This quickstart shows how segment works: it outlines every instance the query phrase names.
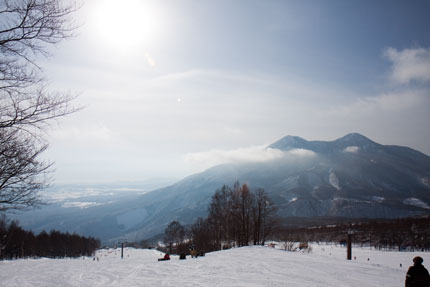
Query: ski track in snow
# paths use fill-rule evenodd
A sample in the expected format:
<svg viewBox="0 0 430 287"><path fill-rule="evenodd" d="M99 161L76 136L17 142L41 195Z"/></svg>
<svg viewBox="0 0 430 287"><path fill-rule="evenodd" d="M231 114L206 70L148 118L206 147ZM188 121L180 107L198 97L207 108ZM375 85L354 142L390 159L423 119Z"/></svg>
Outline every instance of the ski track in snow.
<svg viewBox="0 0 430 287"><path fill-rule="evenodd" d="M332 245L314 245L311 253L289 252L273 248L256 246L239 248L210 253L196 259L179 260L177 256L172 256L170 261L156 261L164 254L155 250L124 249L124 259L120 259L120 251L104 250L97 251L98 262L91 258L67 259L29 259L6 261L0 261L0 286L47 286L185 286L289 286L312 287L344 286L359 287L403 286L407 269L412 263L412 257L421 255L427 268L430 261L430 253L377 251L364 248L353 248L353 256L356 260L346 261L346 248Z"/></svg>

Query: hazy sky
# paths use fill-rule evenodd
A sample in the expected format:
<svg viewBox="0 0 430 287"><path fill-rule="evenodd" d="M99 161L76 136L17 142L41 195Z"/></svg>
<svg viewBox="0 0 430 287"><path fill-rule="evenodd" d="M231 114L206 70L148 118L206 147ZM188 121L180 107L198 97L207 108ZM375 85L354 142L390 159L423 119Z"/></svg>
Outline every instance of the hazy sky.
<svg viewBox="0 0 430 287"><path fill-rule="evenodd" d="M154 1L132 0L82 0L84 4L75 19L81 25L75 38L62 43L52 52L54 56L41 62L54 88L80 94L75 106L86 106L83 110L60 121L49 133L50 148L44 156L55 162L55 182L101 182L123 180L141 180L153 177L183 177L218 163L247 158L269 158L274 155L262 148L287 135L300 136L308 140L333 140L352 132L360 132L378 143L408 146L430 155L430 1L317 1L256 1L162 0Z"/></svg>

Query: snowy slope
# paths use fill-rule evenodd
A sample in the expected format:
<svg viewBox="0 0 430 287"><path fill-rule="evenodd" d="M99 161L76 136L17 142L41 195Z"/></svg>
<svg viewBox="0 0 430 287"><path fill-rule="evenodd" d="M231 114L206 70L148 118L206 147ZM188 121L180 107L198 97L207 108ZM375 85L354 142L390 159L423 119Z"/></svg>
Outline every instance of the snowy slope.
<svg viewBox="0 0 430 287"><path fill-rule="evenodd" d="M423 256L425 265L430 263L430 253L394 252L375 251L367 249L353 248L353 254L357 260L346 261L346 248L326 245L314 245L311 253L288 252L268 247L246 247L211 253L196 259L179 260L177 256L172 256L172 260L158 263L157 258L163 256L160 252L153 250L124 249L124 259L120 259L120 250L98 251L97 256L99 260L94 261L90 258L80 259L31 259L0 262L0 286L18 286L248 286L298 286L302 287L347 286L361 287L366 286L403 286L405 274L415 255Z"/></svg>

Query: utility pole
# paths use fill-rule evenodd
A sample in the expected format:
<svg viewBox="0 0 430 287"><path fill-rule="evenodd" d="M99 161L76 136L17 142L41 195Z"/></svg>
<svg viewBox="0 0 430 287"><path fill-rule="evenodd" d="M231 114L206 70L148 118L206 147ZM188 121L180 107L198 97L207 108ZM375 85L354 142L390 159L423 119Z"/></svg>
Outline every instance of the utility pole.
<svg viewBox="0 0 430 287"><path fill-rule="evenodd" d="M349 230L351 231L348 231L347 244L347 260L351 260L352 258L352 239L353 231Z"/></svg>

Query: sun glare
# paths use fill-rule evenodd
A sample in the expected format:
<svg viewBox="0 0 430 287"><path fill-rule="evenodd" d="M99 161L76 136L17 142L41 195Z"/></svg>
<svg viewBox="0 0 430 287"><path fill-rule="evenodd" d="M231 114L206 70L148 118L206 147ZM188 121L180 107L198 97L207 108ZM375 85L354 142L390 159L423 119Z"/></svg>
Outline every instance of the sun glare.
<svg viewBox="0 0 430 287"><path fill-rule="evenodd" d="M158 25L156 19L155 10L151 7L147 1L137 0L124 0L120 1L114 0L99 0L92 19L95 27L96 33L100 39L107 45L112 48L118 49L125 52L138 48L154 39Z"/></svg>

